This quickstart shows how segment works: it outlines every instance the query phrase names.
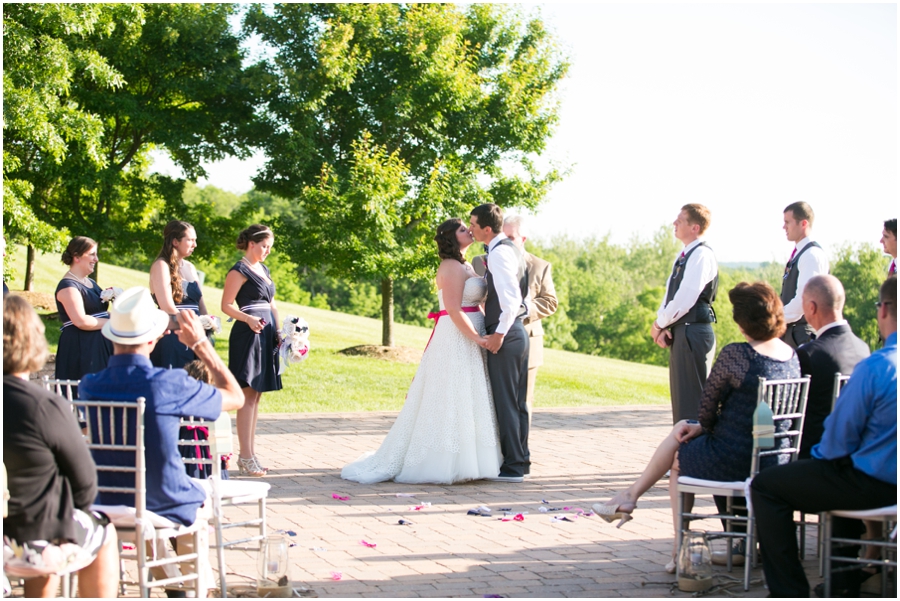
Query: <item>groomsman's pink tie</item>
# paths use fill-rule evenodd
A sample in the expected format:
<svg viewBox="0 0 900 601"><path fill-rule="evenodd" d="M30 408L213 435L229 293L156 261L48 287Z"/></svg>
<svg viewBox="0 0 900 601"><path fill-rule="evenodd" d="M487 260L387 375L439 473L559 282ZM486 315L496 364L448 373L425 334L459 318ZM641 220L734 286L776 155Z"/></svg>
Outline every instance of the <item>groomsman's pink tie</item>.
<svg viewBox="0 0 900 601"><path fill-rule="evenodd" d="M896 275L896 259L892 260L892 261L890 266L888 276L892 276Z"/></svg>

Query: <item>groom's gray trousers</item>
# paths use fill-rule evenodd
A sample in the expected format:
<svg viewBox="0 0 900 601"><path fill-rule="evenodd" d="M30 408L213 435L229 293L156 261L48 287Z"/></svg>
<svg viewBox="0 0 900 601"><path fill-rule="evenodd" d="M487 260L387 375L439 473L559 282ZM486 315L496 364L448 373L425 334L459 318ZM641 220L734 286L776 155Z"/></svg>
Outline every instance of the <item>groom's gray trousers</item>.
<svg viewBox="0 0 900 601"><path fill-rule="evenodd" d="M530 455L528 447L529 419L526 402L527 388L529 338L520 319L516 319L504 338L502 346L496 354L488 351L487 355L488 369L498 426L503 462L501 466L501 475L522 476L529 471ZM496 329L496 324L487 328L488 334L492 334Z"/></svg>

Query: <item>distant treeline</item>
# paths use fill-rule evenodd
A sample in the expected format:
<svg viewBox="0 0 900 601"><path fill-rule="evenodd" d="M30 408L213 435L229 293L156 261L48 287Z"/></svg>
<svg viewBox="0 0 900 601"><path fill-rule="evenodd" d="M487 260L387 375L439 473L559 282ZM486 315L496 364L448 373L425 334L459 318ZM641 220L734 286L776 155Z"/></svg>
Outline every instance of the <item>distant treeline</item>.
<svg viewBox="0 0 900 601"><path fill-rule="evenodd" d="M607 237L578 240L562 237L528 244L529 251L553 263L553 277L560 303L557 313L544 322L546 347L657 365L667 365L667 352L651 342L649 332L665 290L665 284L680 243L673 237L670 226L662 226L648 240L637 238L624 245L614 244ZM329 276L328 269L294 265L278 249L284 241L276 239L275 249L267 261L277 286L277 296L280 300L374 318L381 317L381 299L378 279L355 281ZM845 314L855 332L874 349L878 342L874 303L878 287L885 277L887 260L873 245L844 246L831 258L831 272L843 282L847 295ZM240 196L209 186L201 188L188 182L183 195L187 205L207 205L221 218L275 220L290 203L255 190ZM720 266L719 294L714 306L719 321L715 326L718 348L743 339L732 317L727 291L740 281L767 281L780 291L783 264L765 263L753 268ZM428 327L427 313L436 309L436 292L433 281L398 278L395 283L395 321ZM240 256L231 239L216 241L200 239L198 244L217 246L214 258L194 261L210 285L221 286L228 269ZM124 264L146 270L152 258L137 252ZM297 237L302 243L304 233L298 230ZM235 222L235 232L243 226Z"/></svg>

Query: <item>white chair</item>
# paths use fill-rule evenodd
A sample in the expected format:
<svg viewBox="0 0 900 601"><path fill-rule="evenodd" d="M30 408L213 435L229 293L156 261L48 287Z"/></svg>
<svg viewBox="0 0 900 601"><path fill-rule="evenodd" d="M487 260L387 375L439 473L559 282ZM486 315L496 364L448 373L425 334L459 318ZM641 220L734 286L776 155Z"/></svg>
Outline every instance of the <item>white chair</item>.
<svg viewBox="0 0 900 601"><path fill-rule="evenodd" d="M42 385L45 389L65 398L71 402L77 397L76 391L77 387L80 383L80 380L62 379L53 379L48 376L43 376L41 381Z"/></svg>
<svg viewBox="0 0 900 601"><path fill-rule="evenodd" d="M767 433L754 433L750 478L746 481L723 482L680 476L676 484L678 503L677 511L678 517L677 543L680 548L683 531L690 528L690 521L700 519L722 519L726 521L726 531L716 535L728 539L727 570L732 570L732 538L745 539L744 591L749 590L751 566L756 564L754 533L755 524L752 505L748 503L746 517L729 514L701 514L684 511L686 494L703 494L727 497L730 512L734 497L744 497L750 481L758 473L761 457L789 454L792 461L799 452L810 379L809 377L783 380L767 380L761 377L759 381L758 403L766 403L772 411L775 428L775 449L763 450L759 445L759 438ZM746 523L746 533L735 532L731 530L732 522ZM789 446L780 449L780 440L788 440Z"/></svg>
<svg viewBox="0 0 900 601"><path fill-rule="evenodd" d="M264 540L266 536L266 503L270 484L264 482L227 480L221 480L221 456L232 451L231 427L230 416L223 412L219 419L212 423L194 417L181 419L181 425L188 427L206 427L209 433L206 441L193 438L179 440L179 445L188 446L208 447L210 452L191 458L184 458L185 464L208 465L212 474L211 483L216 533L216 546L220 577L220 590L222 597L226 597L226 572L224 558L224 550L229 547L236 547L245 543ZM239 522L229 522L224 515L224 507L256 503L258 508L258 517ZM224 540L224 529L247 528L258 528L259 534L235 540Z"/></svg>
<svg viewBox="0 0 900 601"><path fill-rule="evenodd" d="M80 399L73 401L85 419L86 437L88 445L97 460L98 491L133 496L133 505L96 505L92 508L108 515L117 529L119 540L134 543L134 554L127 554L120 549L120 558L136 561L138 570L138 585L141 597L148 597L151 588L193 583L197 598L206 596L207 584L203 570L198 569L203 548L202 539L208 526L206 519L198 519L191 526L182 526L146 509L146 478L144 432L145 399L141 397L133 401L101 401ZM193 552L167 557L159 557L158 547L165 546L167 539L188 535L193 539ZM182 563L182 574L158 580L151 580L150 569ZM115 453L120 459L110 464L98 462L96 452ZM106 477L122 476L123 473L127 482L112 485L103 483ZM192 562L195 568L193 573L184 573L184 562Z"/></svg>
<svg viewBox="0 0 900 601"><path fill-rule="evenodd" d="M897 562L896 554L897 550L897 504L891 506L867 510L837 510L824 512L824 546L823 550L825 586L825 597L831 597L832 581L833 563L841 563L861 565L871 565L876 564L881 567L882 597L889 596L888 585L888 568L893 567L896 574ZM881 521L884 539L880 541L860 539L837 538L833 536L833 517L873 521ZM878 560L838 556L833 555L833 543L874 546L882 549L882 557Z"/></svg>

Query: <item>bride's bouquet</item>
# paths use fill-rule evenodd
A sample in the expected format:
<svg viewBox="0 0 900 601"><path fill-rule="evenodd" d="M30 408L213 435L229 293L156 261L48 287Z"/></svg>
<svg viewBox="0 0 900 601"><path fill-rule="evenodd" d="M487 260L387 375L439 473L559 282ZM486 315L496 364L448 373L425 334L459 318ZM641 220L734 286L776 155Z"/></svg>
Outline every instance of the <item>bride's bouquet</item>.
<svg viewBox="0 0 900 601"><path fill-rule="evenodd" d="M283 326L279 333L281 341L276 348L276 354L280 356L279 376L283 371L288 363L299 363L307 358L310 348L308 323L302 318L289 315L283 321Z"/></svg>
<svg viewBox="0 0 900 601"><path fill-rule="evenodd" d="M123 293L123 289L118 287L108 287L101 292L100 297L102 302L106 303L115 301L115 299Z"/></svg>
<svg viewBox="0 0 900 601"><path fill-rule="evenodd" d="M199 317L201 325L208 334L216 334L220 332L222 328L220 318L213 315L200 315Z"/></svg>

